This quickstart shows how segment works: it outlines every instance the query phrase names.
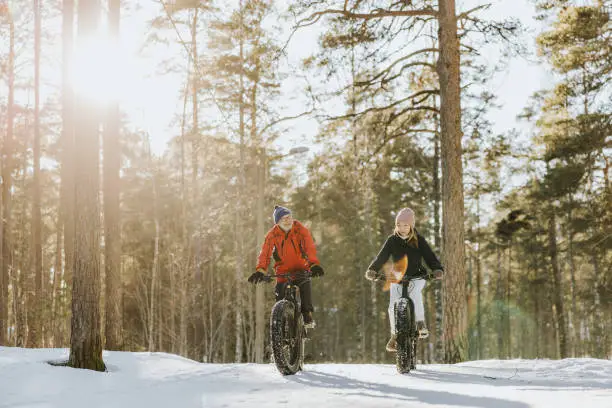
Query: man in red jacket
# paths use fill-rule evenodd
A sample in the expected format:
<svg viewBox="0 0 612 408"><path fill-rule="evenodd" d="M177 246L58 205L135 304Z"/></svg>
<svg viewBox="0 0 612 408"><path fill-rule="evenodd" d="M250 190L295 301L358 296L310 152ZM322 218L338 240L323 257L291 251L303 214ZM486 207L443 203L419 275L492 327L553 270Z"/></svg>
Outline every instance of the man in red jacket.
<svg viewBox="0 0 612 408"><path fill-rule="evenodd" d="M289 274L297 279L297 283L300 290L301 306L304 323L307 328L315 328L315 323L312 316L313 311L311 282L310 278L300 278L300 274L304 271L310 270L313 277L323 276L324 272L317 257L315 245L310 232L303 224L293 219L290 209L276 205L273 214L275 225L266 235L258 260L256 271L247 279L251 283L258 283L263 281L272 256L275 261L274 268L276 274ZM275 291L277 301L283 299L285 286L289 279L278 276Z"/></svg>

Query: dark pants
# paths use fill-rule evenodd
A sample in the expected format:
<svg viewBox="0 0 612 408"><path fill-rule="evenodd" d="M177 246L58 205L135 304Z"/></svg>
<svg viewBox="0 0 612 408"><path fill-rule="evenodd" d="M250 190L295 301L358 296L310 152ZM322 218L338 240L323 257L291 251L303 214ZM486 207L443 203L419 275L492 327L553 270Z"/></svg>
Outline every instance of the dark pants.
<svg viewBox="0 0 612 408"><path fill-rule="evenodd" d="M311 280L310 278L297 282L299 289L301 304L301 310L302 314L313 311L312 298L312 287ZM276 302L284 298L286 284L288 283L277 283L275 289Z"/></svg>

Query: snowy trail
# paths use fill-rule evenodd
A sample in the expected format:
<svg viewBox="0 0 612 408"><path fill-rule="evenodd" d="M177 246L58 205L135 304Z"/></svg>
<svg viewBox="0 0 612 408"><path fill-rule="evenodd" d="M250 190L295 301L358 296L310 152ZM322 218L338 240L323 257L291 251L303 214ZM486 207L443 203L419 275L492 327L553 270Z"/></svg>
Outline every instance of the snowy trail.
<svg viewBox="0 0 612 408"><path fill-rule="evenodd" d="M612 408L612 361L594 359L481 361L450 365L421 365L409 375L398 375L393 365L325 364L306 365L305 371L293 376L282 377L271 364L202 364L170 354L152 353L104 352L104 358L110 372L101 373L50 366L46 361L67 359L66 349L21 349L0 347L0 408L148 407L306 407L310 408L339 407L477 407L489 408L566 407Z"/></svg>

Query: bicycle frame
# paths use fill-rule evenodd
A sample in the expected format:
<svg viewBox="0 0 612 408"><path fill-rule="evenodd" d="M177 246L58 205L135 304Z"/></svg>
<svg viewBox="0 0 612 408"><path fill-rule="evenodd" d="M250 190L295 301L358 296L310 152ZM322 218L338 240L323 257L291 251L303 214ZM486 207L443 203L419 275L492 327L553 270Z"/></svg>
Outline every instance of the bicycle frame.
<svg viewBox="0 0 612 408"><path fill-rule="evenodd" d="M397 339L396 364L398 371L402 374L407 373L416 366L416 348L419 337L417 332L415 315L414 311L415 307L413 300L409 297L409 292L414 280L420 279L431 280L434 275L428 274L423 277L418 277L397 283L402 285L401 297L394 302L394 315ZM384 279L384 275L379 276Z"/></svg>
<svg viewBox="0 0 612 408"><path fill-rule="evenodd" d="M400 298L395 302L396 308L399 301L406 301L410 309L410 313L411 319L410 326L413 330L413 336L417 333L416 326L416 321L414 312L415 308L414 301L410 298L409 293L410 289L414 286L413 280L416 279L412 279L405 282L401 282L402 288L402 294ZM418 335L416 338L418 339Z"/></svg>
<svg viewBox="0 0 612 408"><path fill-rule="evenodd" d="M285 285L284 294L283 298L293 303L297 306L296 310L300 310L301 304L301 300L299 296L299 291L295 291L299 288L300 283L311 277L311 271L306 271L298 276L288 274L290 273L267 275L265 278L268 282L277 277L284 278L288 279L287 285Z"/></svg>

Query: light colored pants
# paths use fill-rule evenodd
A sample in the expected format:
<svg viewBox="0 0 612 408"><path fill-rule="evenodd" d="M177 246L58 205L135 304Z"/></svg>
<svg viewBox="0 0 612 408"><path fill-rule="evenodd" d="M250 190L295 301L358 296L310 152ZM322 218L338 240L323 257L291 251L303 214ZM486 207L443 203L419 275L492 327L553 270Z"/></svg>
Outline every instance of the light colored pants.
<svg viewBox="0 0 612 408"><path fill-rule="evenodd" d="M408 288L408 294L414 303L415 321L424 321L425 317L424 306L423 302L422 291L425 286L426 282L424 279L412 280ZM402 295L402 284L391 283L390 288L390 299L388 311L390 324L391 333L394 334L396 333L394 314L394 304Z"/></svg>

